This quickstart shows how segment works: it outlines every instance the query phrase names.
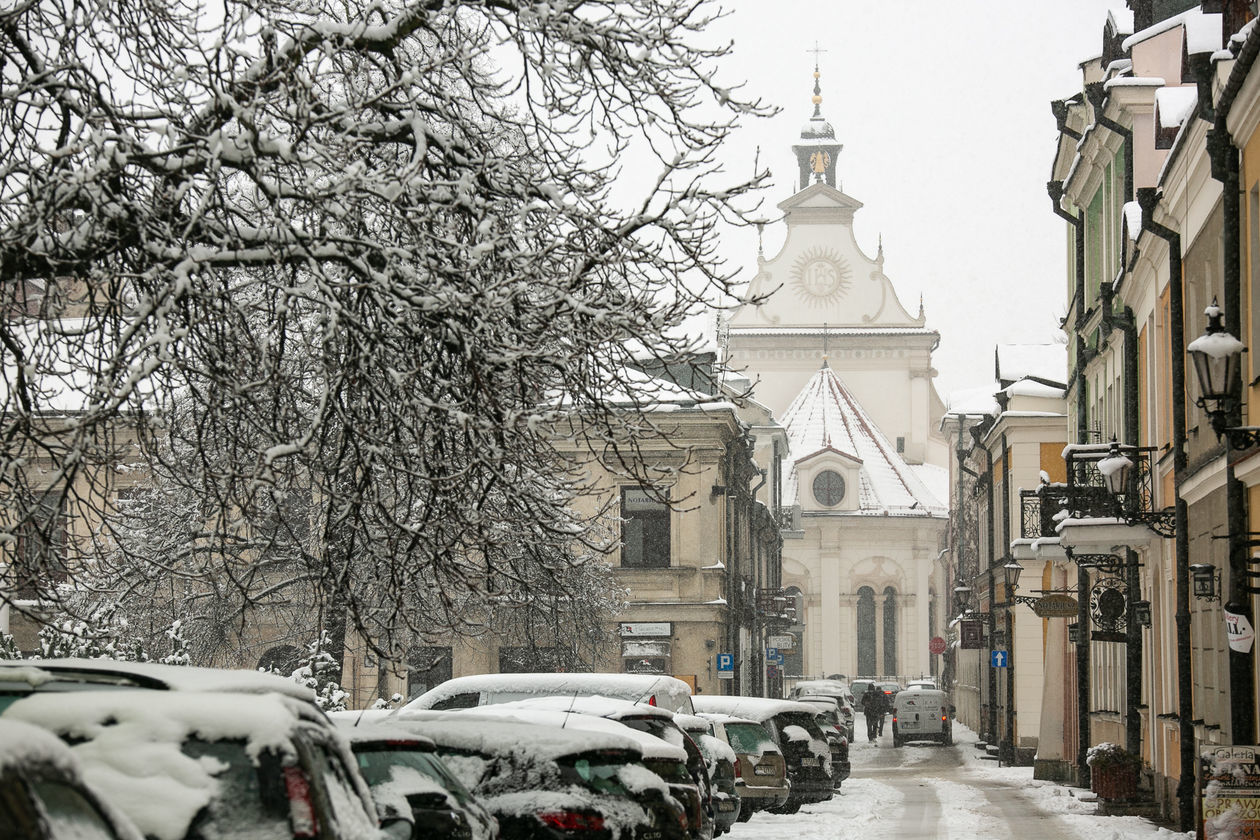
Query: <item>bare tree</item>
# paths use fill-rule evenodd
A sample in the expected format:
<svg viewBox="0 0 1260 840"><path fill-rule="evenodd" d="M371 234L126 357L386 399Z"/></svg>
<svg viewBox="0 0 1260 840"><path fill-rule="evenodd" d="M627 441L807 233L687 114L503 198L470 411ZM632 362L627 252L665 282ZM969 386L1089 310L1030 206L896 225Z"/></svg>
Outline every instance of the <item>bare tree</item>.
<svg viewBox="0 0 1260 840"><path fill-rule="evenodd" d="M697 306L731 301L732 276L718 256L714 234L723 222L740 223L763 176L725 182L715 155L739 117L767 110L717 82L716 64L728 47L703 45L712 12L703 0L383 0L356 8L327 0L228 0L211 8L173 0L83 4L27 0L0 12L0 303L0 355L5 371L0 438L0 489L8 511L0 536L12 569L7 592L55 600L66 586L151 586L178 578L192 596L237 616L296 582L388 653L398 652L397 634L462 625L495 576L519 583L515 598L575 579L547 571L561 541L572 566L607 544L573 505L588 489L556 430L581 429L581 451L634 480L669 481L670 475L643 470L636 443L653 431L651 380L628 374L642 358L683 364L694 348L678 329ZM169 495L181 537L121 529L113 499L119 478Z"/></svg>

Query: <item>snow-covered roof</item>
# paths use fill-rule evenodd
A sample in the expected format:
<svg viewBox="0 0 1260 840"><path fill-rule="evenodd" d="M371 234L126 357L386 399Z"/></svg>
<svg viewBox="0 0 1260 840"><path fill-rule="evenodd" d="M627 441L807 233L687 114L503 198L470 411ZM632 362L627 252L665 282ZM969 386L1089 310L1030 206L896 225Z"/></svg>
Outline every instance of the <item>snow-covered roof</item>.
<svg viewBox="0 0 1260 840"><path fill-rule="evenodd" d="M1067 390L1063 387L1049 385L1034 379L1024 378L1014 382L1002 391L1009 396L1022 396L1059 399L1064 397Z"/></svg>
<svg viewBox="0 0 1260 840"><path fill-rule="evenodd" d="M631 740L644 758L686 761L687 757L685 750L649 733L638 730L603 715L542 709L532 709L515 707L510 704L499 704L462 711L458 714L493 720L505 720L561 730L579 730L613 735Z"/></svg>
<svg viewBox="0 0 1260 840"><path fill-rule="evenodd" d="M274 692L312 703L315 697L310 689L287 677L264 672L241 669L225 669L167 665L156 663L124 662L111 659L61 658L57 659L0 661L0 676L7 681L25 682L35 688L50 681L94 682L98 677L101 688L146 688L183 691L214 691L259 693Z"/></svg>
<svg viewBox="0 0 1260 840"><path fill-rule="evenodd" d="M1129 52L1135 45L1178 26L1185 26L1187 53L1192 54L1215 51L1221 47L1221 32L1222 26L1221 13L1205 13L1197 5L1186 11L1169 17L1133 34L1122 42L1122 49Z"/></svg>
<svg viewBox="0 0 1260 840"><path fill-rule="evenodd" d="M994 382L986 386L956 390L949 392L946 398L946 406L945 417L952 415L990 415L998 413L999 407L994 395L1001 390L998 384Z"/></svg>
<svg viewBox="0 0 1260 840"><path fill-rule="evenodd" d="M789 712L802 712L812 716L817 710L808 704L799 702L769 698L719 695L699 695L692 699L699 713L720 713L759 722L765 721L778 714Z"/></svg>
<svg viewBox="0 0 1260 840"><path fill-rule="evenodd" d="M1134 23L1134 18L1132 10L1127 8L1113 8L1108 10L1108 20L1117 34L1129 35L1133 33Z"/></svg>
<svg viewBox="0 0 1260 840"><path fill-rule="evenodd" d="M1155 92L1156 105L1158 109L1160 126L1166 128L1176 126L1180 126L1193 114L1198 101L1197 87L1192 85L1181 86L1163 87ZM1140 226L1140 214L1137 222Z"/></svg>
<svg viewBox="0 0 1260 840"><path fill-rule="evenodd" d="M687 683L669 676L608 673L520 673L471 675L448 680L406 704L405 709L430 709L436 704L460 694L479 693L481 703L505 702L537 696L564 695L576 696L599 695L644 703L651 703L675 711L691 712L690 689Z"/></svg>
<svg viewBox="0 0 1260 840"><path fill-rule="evenodd" d="M797 465L812 456L825 452L837 452L859 461L860 488L857 510L850 514L922 516L944 515L945 507L916 471L907 464L831 368L823 367L812 377L785 412L782 421L788 436L791 459L784 464L784 497L795 502L798 490Z"/></svg>
<svg viewBox="0 0 1260 840"><path fill-rule="evenodd" d="M1067 361L1068 357L1066 344L1053 342L1036 344L1008 344L998 345L995 349L995 377L1001 382L1010 383L1026 377L1035 377L1059 383L1066 383L1068 367Z"/></svg>
<svg viewBox="0 0 1260 840"><path fill-rule="evenodd" d="M505 709L503 708L543 711L556 711L598 716L614 720L629 716L640 717L658 717L666 719L673 719L675 713L660 707L637 703L624 699L599 695L577 696L549 695L496 704L490 710Z"/></svg>

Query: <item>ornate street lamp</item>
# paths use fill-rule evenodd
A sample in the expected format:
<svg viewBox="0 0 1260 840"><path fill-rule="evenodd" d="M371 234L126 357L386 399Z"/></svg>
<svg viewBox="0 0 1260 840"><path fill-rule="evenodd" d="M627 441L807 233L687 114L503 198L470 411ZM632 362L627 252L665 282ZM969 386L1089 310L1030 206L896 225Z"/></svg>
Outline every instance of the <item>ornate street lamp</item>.
<svg viewBox="0 0 1260 840"><path fill-rule="evenodd" d="M1128 492L1130 475L1134 466L1133 461L1123 454L1117 440L1113 436L1108 456L1098 461L1098 468L1108 492L1114 496L1122 496Z"/></svg>
<svg viewBox="0 0 1260 840"><path fill-rule="evenodd" d="M1018 586L1018 580L1024 568L1016 560L1012 559L1003 566L1004 581L1006 586L1006 601L1007 605L1014 603L1014 593Z"/></svg>
<svg viewBox="0 0 1260 840"><path fill-rule="evenodd" d="M1134 603L1133 608L1134 619L1137 625L1143 627L1150 627L1152 624L1152 618L1151 605L1149 601L1143 600Z"/></svg>
<svg viewBox="0 0 1260 840"><path fill-rule="evenodd" d="M1068 640L1069 644L1074 645L1080 644L1079 625L1075 623L1068 625L1067 630Z"/></svg>
<svg viewBox="0 0 1260 840"><path fill-rule="evenodd" d="M954 589L956 608L962 611L969 611L971 604L972 588L964 584L959 584Z"/></svg>
<svg viewBox="0 0 1260 840"><path fill-rule="evenodd" d="M1107 456L1097 460L1097 468L1102 477L1105 488L1115 499L1115 517L1130 525L1145 525L1161 536L1168 538L1175 536L1175 508L1170 506L1158 511L1141 510L1140 493L1130 491L1137 483L1134 479L1136 464L1125 452L1136 453L1150 450L1130 445L1121 445L1113 435ZM1121 504L1121 495L1127 499L1133 495L1128 504Z"/></svg>
<svg viewBox="0 0 1260 840"><path fill-rule="evenodd" d="M1242 352L1246 349L1242 342L1227 331L1222 324L1223 313L1215 300L1204 310L1209 322L1204 333L1185 348L1193 363L1200 389L1200 396L1195 403L1209 415L1212 427L1218 438L1226 437L1231 448L1246 449L1260 445L1260 429L1248 427L1229 427L1229 412L1238 405L1240 398L1235 389L1238 377Z"/></svg>

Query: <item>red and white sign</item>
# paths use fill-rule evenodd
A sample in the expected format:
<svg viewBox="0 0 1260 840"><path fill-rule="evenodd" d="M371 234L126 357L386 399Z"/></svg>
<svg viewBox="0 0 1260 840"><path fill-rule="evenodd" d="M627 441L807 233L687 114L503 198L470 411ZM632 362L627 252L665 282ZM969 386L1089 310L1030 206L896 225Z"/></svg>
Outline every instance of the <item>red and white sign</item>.
<svg viewBox="0 0 1260 840"><path fill-rule="evenodd" d="M1246 615L1234 613L1228 610L1223 610L1226 624L1228 643L1231 650L1243 653L1249 652L1255 639L1255 632Z"/></svg>
<svg viewBox="0 0 1260 840"><path fill-rule="evenodd" d="M946 642L944 638L937 636L936 637L932 637L929 643L929 652L934 655L939 655L944 653L946 649Z"/></svg>

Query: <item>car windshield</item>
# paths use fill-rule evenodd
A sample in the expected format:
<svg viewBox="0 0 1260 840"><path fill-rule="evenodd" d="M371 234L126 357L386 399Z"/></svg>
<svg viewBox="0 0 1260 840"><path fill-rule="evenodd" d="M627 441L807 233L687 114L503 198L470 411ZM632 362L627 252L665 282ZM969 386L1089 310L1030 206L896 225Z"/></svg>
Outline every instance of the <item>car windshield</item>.
<svg viewBox="0 0 1260 840"><path fill-rule="evenodd" d="M282 836L288 833L289 805L279 758L269 750L258 754L257 765L247 753L245 742L232 740L210 741L193 738L186 741L181 748L186 755L200 760L202 765L210 770L217 783L213 798L195 816L186 835L187 840L216 840L221 837L244 836Z"/></svg>
<svg viewBox="0 0 1260 840"><path fill-rule="evenodd" d="M729 723L723 726L728 743L735 752L744 754L759 755L769 752L778 752L777 747L766 729L759 724L751 723Z"/></svg>
<svg viewBox="0 0 1260 840"><path fill-rule="evenodd" d="M369 785L375 787L388 783L393 779L395 768L409 768L442 786L463 806L473 801L471 794L436 755L426 749L420 748L370 744L366 745L356 745L354 751L360 771Z"/></svg>
<svg viewBox="0 0 1260 840"><path fill-rule="evenodd" d="M686 767L682 762L666 759L644 759L643 764L659 776L666 782L671 784L684 783L690 784L693 780Z"/></svg>

